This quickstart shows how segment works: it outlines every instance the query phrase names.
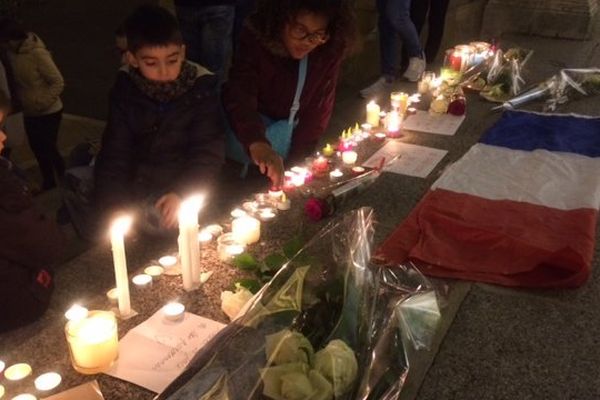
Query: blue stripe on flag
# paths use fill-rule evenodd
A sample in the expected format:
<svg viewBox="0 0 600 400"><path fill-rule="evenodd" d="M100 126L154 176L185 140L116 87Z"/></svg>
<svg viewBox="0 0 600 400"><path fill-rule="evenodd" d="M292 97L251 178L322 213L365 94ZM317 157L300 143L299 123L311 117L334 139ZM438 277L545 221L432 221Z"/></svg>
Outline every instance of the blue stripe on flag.
<svg viewBox="0 0 600 400"><path fill-rule="evenodd" d="M591 157L600 157L600 118L587 118L564 115L543 115L524 112L506 111L498 122L479 140L483 143L518 150L532 151L538 149L575 153Z"/></svg>

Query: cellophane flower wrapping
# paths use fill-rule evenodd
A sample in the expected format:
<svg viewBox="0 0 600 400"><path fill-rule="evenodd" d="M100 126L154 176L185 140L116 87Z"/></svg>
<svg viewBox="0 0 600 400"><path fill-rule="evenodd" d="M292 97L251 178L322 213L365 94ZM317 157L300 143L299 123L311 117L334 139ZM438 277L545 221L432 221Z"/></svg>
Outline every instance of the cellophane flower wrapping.
<svg viewBox="0 0 600 400"><path fill-rule="evenodd" d="M587 69L564 69L558 74L549 79L545 84L549 89L549 96L545 106L545 111L555 111L559 105L564 104L572 100L584 97L593 96L600 94L600 68L589 68Z"/></svg>
<svg viewBox="0 0 600 400"><path fill-rule="evenodd" d="M340 216L325 227L279 270L272 280L257 293L245 313L232 322L199 351L184 371L157 399L164 400L202 399L237 400L260 399L288 400L369 399L398 399L409 367L406 349L410 345L417 349L429 347L440 317L436 290L413 266L378 266L371 264L371 251L374 232L374 211L369 208L361 208Z"/></svg>

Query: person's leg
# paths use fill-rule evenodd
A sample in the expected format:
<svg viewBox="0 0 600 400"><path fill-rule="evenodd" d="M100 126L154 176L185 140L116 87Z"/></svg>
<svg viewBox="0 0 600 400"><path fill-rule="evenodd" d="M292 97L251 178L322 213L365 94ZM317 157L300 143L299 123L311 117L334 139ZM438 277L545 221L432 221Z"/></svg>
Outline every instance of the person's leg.
<svg viewBox="0 0 600 400"><path fill-rule="evenodd" d="M439 50L443 36L445 24L445 19L449 3L449 0L430 0L431 4L429 14L428 22L429 30L425 48L426 59L430 62L434 61Z"/></svg>
<svg viewBox="0 0 600 400"><path fill-rule="evenodd" d="M413 22L418 33L420 35L424 26L430 4L430 0L415 0L411 2L410 13L410 17ZM409 62L409 56L405 45L402 46L401 66L402 70L406 68Z"/></svg>
<svg viewBox="0 0 600 400"><path fill-rule="evenodd" d="M186 47L186 58L196 63L201 64L200 58L201 58L201 41L198 17L199 14L198 7L190 6L176 6L176 13L180 28Z"/></svg>
<svg viewBox="0 0 600 400"><path fill-rule="evenodd" d="M46 127L48 133L47 138L48 142L46 144L51 162L55 173L60 178L64 175L65 167L64 161L58 150L57 143L60 126L62 119L62 110L47 116Z"/></svg>
<svg viewBox="0 0 600 400"><path fill-rule="evenodd" d="M219 79L219 82L223 82L225 77L225 69L230 57L232 45L232 37L234 18L234 6L221 5L223 6L210 6L205 8L198 20L200 24L199 28L201 41L200 46L201 51L200 56L201 64L216 74Z"/></svg>
<svg viewBox="0 0 600 400"><path fill-rule="evenodd" d="M420 42L418 33L414 24L410 17L411 0L388 0L384 12L384 14L393 28L399 35L407 49L409 57L422 57L422 48Z"/></svg>
<svg viewBox="0 0 600 400"><path fill-rule="evenodd" d="M62 165L63 170L59 171L61 175L64 171L64 164L61 164L62 160L59 155L60 163L57 159L56 139L57 135L56 122L56 117L52 118L53 114L50 116L28 117L24 117L24 121L25 129L31 149L35 156L39 166L42 177L42 189L49 189L56 186L54 174L54 164L56 163L59 168ZM51 132L48 126L54 130ZM60 118L57 122L60 123Z"/></svg>

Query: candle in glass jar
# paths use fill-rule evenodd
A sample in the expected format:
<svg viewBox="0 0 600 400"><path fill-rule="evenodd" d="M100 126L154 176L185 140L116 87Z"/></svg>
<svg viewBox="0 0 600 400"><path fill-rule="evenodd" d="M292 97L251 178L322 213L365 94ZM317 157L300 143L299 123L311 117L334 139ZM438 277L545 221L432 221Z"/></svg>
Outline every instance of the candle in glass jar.
<svg viewBox="0 0 600 400"><path fill-rule="evenodd" d="M218 241L217 250L220 260L224 262L230 261L232 259L236 256L243 253L245 250L245 245L234 238L233 233L227 233L219 237Z"/></svg>
<svg viewBox="0 0 600 400"><path fill-rule="evenodd" d="M367 104L366 109L366 116L367 114L366 122L370 124L373 127L377 127L379 126L379 122L380 114L381 110L379 105L373 101L371 101Z"/></svg>
<svg viewBox="0 0 600 400"><path fill-rule="evenodd" d="M131 310L129 288L124 240L124 236L129 230L132 223L132 217L124 216L116 219L111 225L110 234L114 266L115 272L116 286L118 293L118 304L119 312L122 317L126 317L131 314Z"/></svg>
<svg viewBox="0 0 600 400"><path fill-rule="evenodd" d="M260 220L247 216L238 218L234 219L232 223L232 230L233 238L239 242L245 244L252 244L257 242L260 238Z"/></svg>
<svg viewBox="0 0 600 400"><path fill-rule="evenodd" d="M400 115L397 111L393 111L389 113L388 112L387 121L387 129L389 133L395 133L399 132L400 128Z"/></svg>
<svg viewBox="0 0 600 400"><path fill-rule="evenodd" d="M102 311L91 311L87 317L79 320L70 321L66 324L65 331L69 348L72 364L75 370L84 374L94 374L105 371L111 367L118 355L118 340L117 325L115 316L112 312Z"/></svg>

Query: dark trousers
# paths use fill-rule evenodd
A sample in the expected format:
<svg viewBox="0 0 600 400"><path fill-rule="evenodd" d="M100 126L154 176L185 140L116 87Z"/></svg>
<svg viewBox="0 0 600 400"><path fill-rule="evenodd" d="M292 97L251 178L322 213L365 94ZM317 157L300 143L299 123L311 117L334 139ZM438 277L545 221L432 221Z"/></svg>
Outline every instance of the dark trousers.
<svg viewBox="0 0 600 400"><path fill-rule="evenodd" d="M432 63L436 59L443 36L445 25L445 19L449 3L449 0L419 0L411 2L410 17L417 31L421 33L427 19L428 26L428 33L424 50L425 56L427 63ZM407 66L409 57L405 46L403 46L402 55L402 65Z"/></svg>
<svg viewBox="0 0 600 400"><path fill-rule="evenodd" d="M28 116L24 117L24 124L30 147L38 163L42 177L42 189L48 189L56 186L55 174L59 177L63 176L65 167L64 162L57 148L57 140L62 114L62 110L55 113L41 116Z"/></svg>

